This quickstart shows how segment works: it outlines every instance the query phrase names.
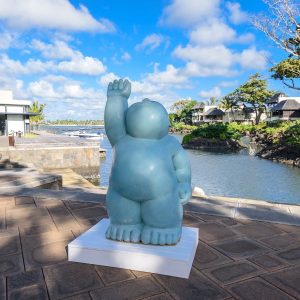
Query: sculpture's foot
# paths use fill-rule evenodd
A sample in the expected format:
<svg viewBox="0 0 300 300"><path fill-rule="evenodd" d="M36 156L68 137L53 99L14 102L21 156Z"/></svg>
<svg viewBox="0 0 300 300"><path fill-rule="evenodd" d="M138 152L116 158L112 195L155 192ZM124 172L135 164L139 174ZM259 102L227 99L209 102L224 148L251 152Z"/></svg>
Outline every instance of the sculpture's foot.
<svg viewBox="0 0 300 300"><path fill-rule="evenodd" d="M141 240L144 244L165 245L170 245L175 244L180 240L181 234L181 227L167 228L158 228L149 226L145 226L143 229L142 233Z"/></svg>
<svg viewBox="0 0 300 300"><path fill-rule="evenodd" d="M143 228L142 224L127 225L115 224L110 224L106 232L106 238L114 240L129 242L136 242L134 243L140 242L142 229Z"/></svg>

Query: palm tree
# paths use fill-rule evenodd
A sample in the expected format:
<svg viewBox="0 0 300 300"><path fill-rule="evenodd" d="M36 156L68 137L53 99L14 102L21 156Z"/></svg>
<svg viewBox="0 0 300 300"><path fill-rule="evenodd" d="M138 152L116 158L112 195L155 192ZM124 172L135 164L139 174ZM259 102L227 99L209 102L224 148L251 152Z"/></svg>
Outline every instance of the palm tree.
<svg viewBox="0 0 300 300"><path fill-rule="evenodd" d="M230 124L230 114L229 110L230 110L233 117L233 121L235 121L235 118L233 109L237 107L237 104L235 100L233 95L231 94L228 95L224 97L223 98L221 102L221 106L224 110L228 112L228 119Z"/></svg>
<svg viewBox="0 0 300 300"><path fill-rule="evenodd" d="M216 97L212 97L207 101L207 105L212 105L210 106L216 105L218 101L217 101Z"/></svg>
<svg viewBox="0 0 300 300"><path fill-rule="evenodd" d="M29 112L32 112L38 114L34 116L30 116L30 121L36 125L40 123L44 120L44 114L43 112L46 105L44 104L40 104L36 99L29 108Z"/></svg>

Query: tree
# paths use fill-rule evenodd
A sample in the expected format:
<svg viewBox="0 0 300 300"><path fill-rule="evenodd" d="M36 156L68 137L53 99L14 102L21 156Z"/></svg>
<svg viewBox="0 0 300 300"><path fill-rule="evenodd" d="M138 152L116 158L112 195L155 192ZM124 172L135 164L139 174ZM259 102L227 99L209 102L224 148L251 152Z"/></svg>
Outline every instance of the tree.
<svg viewBox="0 0 300 300"><path fill-rule="evenodd" d="M37 124L41 123L44 119L44 115L43 112L46 105L44 104L39 104L39 103L36 99L29 108L29 112L37 113L39 115L34 116L30 116L30 121L36 124Z"/></svg>
<svg viewBox="0 0 300 300"><path fill-rule="evenodd" d="M284 60L270 69L273 73L272 76L274 79L278 79L282 81L286 86L293 89L300 90L300 86L298 87L296 86L295 79L299 79L300 77L300 59L289 58L285 60Z"/></svg>
<svg viewBox="0 0 300 300"><path fill-rule="evenodd" d="M171 107L171 111L175 111L173 112L177 115L174 117L173 116L173 121L178 122L183 122L183 123L191 125L192 123L192 110L193 106L197 104L197 101L193 100L185 99L175 102Z"/></svg>
<svg viewBox="0 0 300 300"><path fill-rule="evenodd" d="M228 119L230 124L230 110L233 117L233 121L235 121L235 118L233 109L237 107L238 107L236 97L238 96L234 93L231 93L223 97L222 101L221 99L220 107L224 109L224 110L228 112Z"/></svg>
<svg viewBox="0 0 300 300"><path fill-rule="evenodd" d="M281 80L284 84L290 88L300 90L300 88L296 85L295 80L300 78L300 32L300 5L298 0L262 0L268 7L269 14L258 14L251 19L254 26L266 34L266 36L272 40L276 45L288 53L288 58L277 64L271 68L273 78Z"/></svg>
<svg viewBox="0 0 300 300"><path fill-rule="evenodd" d="M207 101L207 105L212 105L210 106L216 105L218 101L217 101L216 97L212 97Z"/></svg>
<svg viewBox="0 0 300 300"><path fill-rule="evenodd" d="M240 102L246 103L251 105L254 110L256 118L255 119L255 124L259 123L261 115L265 110L265 103L267 99L274 95L274 91L267 90L267 84L266 80L262 79L260 75L257 73L250 77L248 81L235 90L235 92Z"/></svg>

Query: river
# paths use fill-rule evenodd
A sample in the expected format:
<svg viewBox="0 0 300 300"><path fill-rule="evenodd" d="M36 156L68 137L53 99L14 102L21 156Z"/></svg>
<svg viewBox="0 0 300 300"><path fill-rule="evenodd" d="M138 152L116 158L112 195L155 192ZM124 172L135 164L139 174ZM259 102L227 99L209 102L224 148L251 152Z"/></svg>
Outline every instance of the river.
<svg viewBox="0 0 300 300"><path fill-rule="evenodd" d="M213 195L245 198L269 201L281 203L300 204L300 169L262 159L249 155L245 149L237 153L219 153L196 150L187 150L190 160L192 168L192 185L201 187L207 195ZM107 150L106 158L101 160L100 169L100 186L107 186L109 177L112 159L112 150L108 140L105 136L101 143L101 147ZM83 128L90 133L104 133L104 130L96 127L88 126L73 127L57 126L46 127L55 133L62 133L66 131L74 131ZM176 137L181 140L181 136L177 135Z"/></svg>

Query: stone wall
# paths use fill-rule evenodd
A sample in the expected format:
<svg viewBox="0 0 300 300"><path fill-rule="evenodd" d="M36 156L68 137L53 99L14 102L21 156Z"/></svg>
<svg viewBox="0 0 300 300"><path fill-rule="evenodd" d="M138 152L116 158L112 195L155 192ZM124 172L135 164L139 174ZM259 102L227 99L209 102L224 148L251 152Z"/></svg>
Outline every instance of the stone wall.
<svg viewBox="0 0 300 300"><path fill-rule="evenodd" d="M5 150L0 148L0 152L11 160L27 164L33 164L37 168L47 169L58 168L88 167L94 167L100 165L100 161L99 146L89 146L87 147L82 146L78 147L58 147L32 148L34 147L26 148L15 148L11 147Z"/></svg>

